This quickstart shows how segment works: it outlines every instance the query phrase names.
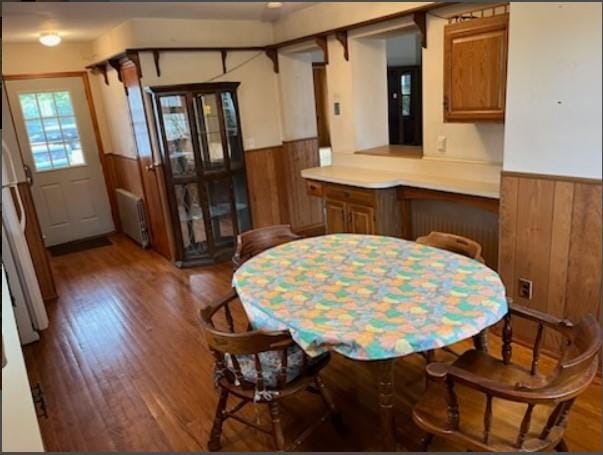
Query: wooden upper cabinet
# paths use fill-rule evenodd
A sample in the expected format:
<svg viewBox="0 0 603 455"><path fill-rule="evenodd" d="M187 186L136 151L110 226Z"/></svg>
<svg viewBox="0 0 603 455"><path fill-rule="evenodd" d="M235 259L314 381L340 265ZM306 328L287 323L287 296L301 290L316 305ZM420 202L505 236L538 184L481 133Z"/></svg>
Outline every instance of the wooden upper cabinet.
<svg viewBox="0 0 603 455"><path fill-rule="evenodd" d="M504 121L507 63L508 27L509 13L446 25L444 32L444 122Z"/></svg>

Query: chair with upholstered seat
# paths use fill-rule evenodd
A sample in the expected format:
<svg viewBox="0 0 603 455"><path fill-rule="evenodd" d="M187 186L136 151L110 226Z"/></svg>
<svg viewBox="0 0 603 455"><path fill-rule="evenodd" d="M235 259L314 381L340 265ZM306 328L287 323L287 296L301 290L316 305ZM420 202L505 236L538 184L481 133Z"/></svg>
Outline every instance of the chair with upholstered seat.
<svg viewBox="0 0 603 455"><path fill-rule="evenodd" d="M501 360L479 350L469 350L452 364L432 363L427 366L428 388L413 410L413 421L427 433L422 450L427 449L433 435L445 438L471 450L492 452L543 451L555 448L560 451L568 451L563 438L569 412L576 398L588 387L599 367L598 357L601 347L601 331L595 318L588 314L575 324L526 308L511 304L509 314L505 317ZM519 317L536 323L532 360L530 367L511 362L512 317ZM555 368L546 374L538 368L544 328L557 332L564 342L564 351Z"/></svg>
<svg viewBox="0 0 603 455"><path fill-rule="evenodd" d="M484 264L485 260L481 255L482 249L481 245L475 241L465 237L448 233L433 231L428 235L420 237L416 239L417 243L441 249L461 255L477 261ZM487 351L488 347L487 336L487 329L486 328L472 338L476 349ZM433 352L426 352L423 356L429 361L433 360ZM446 351L457 356L455 352L448 348L442 348Z"/></svg>
<svg viewBox="0 0 603 455"><path fill-rule="evenodd" d="M339 430L341 424L334 404L318 373L328 364L330 358L329 353L310 359L292 339L288 331L269 331L254 330L238 332L235 327L237 325L230 304L239 299L233 289L223 298L201 310L201 318L206 334L207 342L215 357L215 378L220 394L215 418L208 443L209 450L213 451L221 449L222 424L225 420L231 418L273 436L276 448L280 450L285 450L285 441L281 424L279 401L299 392L307 391L319 394L326 406L326 412L294 441L293 446L298 446L323 422L330 416ZM269 406L272 428L265 428L238 415L238 411L247 404L252 402ZM231 410L226 409L229 396L238 398L238 402Z"/></svg>
<svg viewBox="0 0 603 455"><path fill-rule="evenodd" d="M291 241L300 239L301 237L292 232L290 225L275 225L247 231L238 235L237 240L237 248L233 260L234 270L238 269L243 263L252 257L268 249Z"/></svg>

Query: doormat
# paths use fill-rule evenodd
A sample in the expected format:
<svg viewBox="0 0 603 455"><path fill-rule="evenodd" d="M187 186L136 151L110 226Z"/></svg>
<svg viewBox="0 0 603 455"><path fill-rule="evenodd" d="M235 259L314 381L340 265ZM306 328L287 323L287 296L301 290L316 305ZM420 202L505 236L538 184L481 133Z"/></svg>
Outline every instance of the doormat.
<svg viewBox="0 0 603 455"><path fill-rule="evenodd" d="M107 236L101 236L90 239L76 241L58 245L52 246L48 248L52 256L55 257L83 251L96 248L113 245Z"/></svg>

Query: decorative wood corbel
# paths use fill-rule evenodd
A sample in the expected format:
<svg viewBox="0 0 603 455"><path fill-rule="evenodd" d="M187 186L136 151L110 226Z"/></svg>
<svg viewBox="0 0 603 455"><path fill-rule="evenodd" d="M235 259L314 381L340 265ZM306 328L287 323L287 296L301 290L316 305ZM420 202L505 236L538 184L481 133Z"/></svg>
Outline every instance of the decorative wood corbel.
<svg viewBox="0 0 603 455"><path fill-rule="evenodd" d="M323 59L325 64L329 63L328 51L327 36L317 36L315 39L316 44L320 47L323 53Z"/></svg>
<svg viewBox="0 0 603 455"><path fill-rule="evenodd" d="M222 63L223 73L224 75L227 71L226 62L227 56L227 52L225 49L221 49L220 51Z"/></svg>
<svg viewBox="0 0 603 455"><path fill-rule="evenodd" d="M104 81L106 85L109 85L109 82L107 72L107 68L106 63L101 63L94 65L92 68L93 71L100 72L103 76Z"/></svg>
<svg viewBox="0 0 603 455"><path fill-rule="evenodd" d="M265 52L267 56L271 60L273 64L273 68L274 72L278 74L279 72L278 52L276 48L271 47L267 47L269 48L266 48Z"/></svg>
<svg viewBox="0 0 603 455"><path fill-rule="evenodd" d="M335 34L336 39L339 41L343 48L344 56L344 60L349 61L348 39L348 34L347 30L343 30L341 31L337 31Z"/></svg>
<svg viewBox="0 0 603 455"><path fill-rule="evenodd" d="M109 65L116 71L118 80L123 83L122 77L120 69L121 69L121 62L120 64L121 59L119 58L113 58L108 60Z"/></svg>
<svg viewBox="0 0 603 455"><path fill-rule="evenodd" d="M421 42L422 48L427 48L427 42L426 19L426 11L418 11L414 12L412 17L415 24L419 29L421 33Z"/></svg>
<svg viewBox="0 0 603 455"><path fill-rule="evenodd" d="M154 50L152 51L157 78L161 76L160 61L160 51L156 50Z"/></svg>
<svg viewBox="0 0 603 455"><path fill-rule="evenodd" d="M141 68L139 52L137 50L127 49L125 52L126 57L131 61L132 61L136 68L138 77L140 80L142 77L142 72Z"/></svg>

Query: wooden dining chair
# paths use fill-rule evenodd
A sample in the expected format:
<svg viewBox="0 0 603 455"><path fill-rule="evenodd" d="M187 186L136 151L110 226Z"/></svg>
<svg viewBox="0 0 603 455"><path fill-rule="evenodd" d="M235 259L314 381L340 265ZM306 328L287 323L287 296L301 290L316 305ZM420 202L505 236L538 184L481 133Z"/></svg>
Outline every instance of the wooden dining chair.
<svg viewBox="0 0 603 455"><path fill-rule="evenodd" d="M252 257L268 249L291 241L300 239L301 237L292 232L290 225L276 225L247 231L238 235L237 240L237 246L233 260L233 265L235 270L239 268L243 263Z"/></svg>
<svg viewBox="0 0 603 455"><path fill-rule="evenodd" d="M427 366L428 388L413 410L412 416L415 423L427 433L422 449L426 451L433 435L448 439L473 451L502 452L559 450L567 452L568 448L563 439L569 412L576 398L589 386L599 367L598 355L601 349L601 331L597 321L591 314L587 314L576 324L527 308L510 304L510 310L504 322L501 360L479 350L469 350L452 364L433 363ZM531 366L524 366L512 362L512 320L516 316L536 324ZM545 328L558 333L565 343L562 356L552 371L544 373L539 370L540 352Z"/></svg>
<svg viewBox="0 0 603 455"><path fill-rule="evenodd" d="M451 252L456 253L485 264L485 260L481 255L482 249L481 245L477 242L468 238L454 234L432 231L428 235L420 237L416 239L417 243L445 250ZM485 329L473 337L474 346L478 349L487 351L488 347L487 334L487 329ZM434 351L426 351L423 355L429 362L434 359ZM449 348L442 348L447 352L457 355L454 351Z"/></svg>
<svg viewBox="0 0 603 455"><path fill-rule="evenodd" d="M481 245L477 242L468 238L454 234L432 231L427 236L423 236L416 239L417 243L442 249L465 256L485 264L485 259L481 256L482 249Z"/></svg>
<svg viewBox="0 0 603 455"><path fill-rule="evenodd" d="M226 296L201 310L200 314L209 347L213 353L215 360L215 380L220 393L216 412L208 443L208 450L213 451L220 450L222 427L225 420L232 418L261 432L273 435L275 445L278 450L284 450L286 446L281 421L279 404L281 400L304 391L319 394L326 407L326 412L308 428L291 444L291 448L299 446L317 427L331 416L338 432L342 430L341 420L331 397L319 375L320 371L328 364L330 357L328 353L310 359L292 339L288 331L237 330L237 325L249 327L248 323L235 320L231 306L239 297L232 289ZM271 428L265 428L240 416L238 412L249 403L264 404L268 406L271 419ZM231 409L227 411L227 401L231 396L239 400Z"/></svg>

